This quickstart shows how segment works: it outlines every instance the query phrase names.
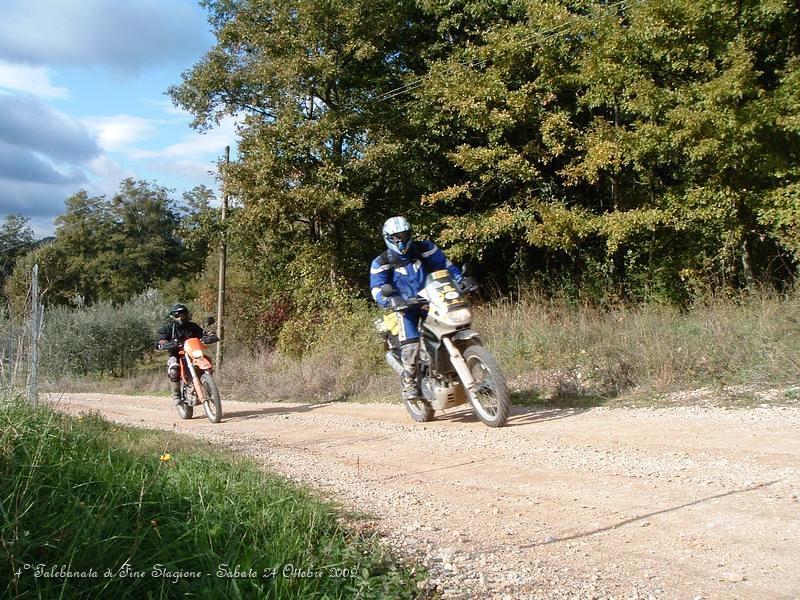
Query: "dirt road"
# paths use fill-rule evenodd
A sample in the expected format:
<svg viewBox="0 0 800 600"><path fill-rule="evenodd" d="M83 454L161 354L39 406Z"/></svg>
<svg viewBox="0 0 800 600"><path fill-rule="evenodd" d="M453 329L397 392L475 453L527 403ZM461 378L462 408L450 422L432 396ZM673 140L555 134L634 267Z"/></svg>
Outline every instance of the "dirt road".
<svg viewBox="0 0 800 600"><path fill-rule="evenodd" d="M453 411L428 424L414 424L399 405L224 403L224 422L212 426L202 414L182 422L166 398L80 394L52 395L48 400L70 413L97 412L115 422L172 430L219 442L252 456L284 474L375 515L376 527L404 552L426 563L432 574L428 584L446 597L505 598L800 598L800 409L793 407L732 410L694 408L557 410L517 408L507 428L491 430L463 410Z"/></svg>

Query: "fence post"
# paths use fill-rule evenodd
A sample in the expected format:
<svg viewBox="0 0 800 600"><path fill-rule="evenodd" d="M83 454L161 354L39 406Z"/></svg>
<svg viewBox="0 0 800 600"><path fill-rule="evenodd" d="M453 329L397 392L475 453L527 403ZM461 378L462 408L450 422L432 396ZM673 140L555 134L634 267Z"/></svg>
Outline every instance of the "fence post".
<svg viewBox="0 0 800 600"><path fill-rule="evenodd" d="M223 176L222 182L223 188L223 198L221 210L221 242L219 260L218 296L217 309L217 326L216 331L220 339L217 343L216 352L216 365L217 369L221 369L223 358L224 316L225 289L226 279L227 234L226 229L226 218L228 203L227 170L225 170ZM228 167L230 162L230 146L226 146L225 151L225 166Z"/></svg>
<svg viewBox="0 0 800 600"><path fill-rule="evenodd" d="M39 307L38 263L33 266L32 277L31 297L32 299L31 322L30 326L31 332L31 340L29 386L28 392L29 402L35 407L38 403L37 371L38 361L38 344L40 331L41 315Z"/></svg>

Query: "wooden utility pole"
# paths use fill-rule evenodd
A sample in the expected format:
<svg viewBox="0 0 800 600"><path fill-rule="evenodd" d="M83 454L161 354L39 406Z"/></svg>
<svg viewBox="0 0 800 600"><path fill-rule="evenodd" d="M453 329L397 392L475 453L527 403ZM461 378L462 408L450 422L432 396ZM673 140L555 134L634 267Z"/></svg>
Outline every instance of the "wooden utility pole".
<svg viewBox="0 0 800 600"><path fill-rule="evenodd" d="M217 343L216 354L216 362L217 368L221 368L223 357L223 326L226 272L227 239L226 226L226 220L228 201L227 170L230 160L230 146L226 146L225 151L225 171L222 178L223 190L223 198L221 210L221 241L219 263L218 296L217 309L217 334L221 340Z"/></svg>
<svg viewBox="0 0 800 600"><path fill-rule="evenodd" d="M37 371L38 363L38 345L41 323L41 316L39 306L39 298L38 263L33 266L31 294L32 299L31 320L30 328L31 332L30 369L28 395L29 401L33 406L37 406L38 400Z"/></svg>

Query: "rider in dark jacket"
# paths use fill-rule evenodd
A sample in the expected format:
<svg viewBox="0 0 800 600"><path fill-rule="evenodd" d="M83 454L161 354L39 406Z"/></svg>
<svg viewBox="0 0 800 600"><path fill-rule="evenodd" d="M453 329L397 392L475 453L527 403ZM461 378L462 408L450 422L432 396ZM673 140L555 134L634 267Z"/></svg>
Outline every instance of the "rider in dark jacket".
<svg viewBox="0 0 800 600"><path fill-rule="evenodd" d="M372 296L381 307L386 308L390 307L390 301L382 295L380 290L384 284L391 283L403 299L413 298L424 288L426 276L434 271L447 269L458 285L462 282L463 276L459 268L449 261L441 250L430 240L414 241L411 225L403 216L388 218L383 227L383 237L388 249L373 260L370 269L370 285ZM416 362L419 349L419 322L421 314L419 307L411 307L401 313L399 340L402 348L401 357L403 368L402 384L403 388L402 396L404 400L415 400L418 396L416 381Z"/></svg>
<svg viewBox="0 0 800 600"><path fill-rule="evenodd" d="M170 355L167 364L167 372L172 388L172 398L176 405L181 402L180 385L180 371L178 354L179 346L171 347L173 342L183 343L186 339L194 337L203 339L204 333L203 328L190 320L190 315L187 307L180 303L175 305L168 311L172 321L164 323L157 332L156 348L161 349L168 349Z"/></svg>

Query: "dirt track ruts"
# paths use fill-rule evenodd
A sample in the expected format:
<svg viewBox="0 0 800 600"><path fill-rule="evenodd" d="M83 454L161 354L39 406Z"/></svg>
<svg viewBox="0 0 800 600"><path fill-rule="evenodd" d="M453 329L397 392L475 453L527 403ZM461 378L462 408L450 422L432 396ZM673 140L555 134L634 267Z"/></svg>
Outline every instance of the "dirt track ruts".
<svg viewBox="0 0 800 600"><path fill-rule="evenodd" d="M427 424L413 423L399 404L309 404L224 402L224 422L212 426L200 412L191 421L181 421L167 398L94 394L50 394L47 400L69 413L96 412L115 422L177 431L218 442L252 456L284 474L375 516L377 528L402 552L426 563L432 574L428 583L445 597L484 598L800 598L800 409L791 407L725 410L706 408L630 409L516 409L507 427L497 430L484 426L465 410L454 410Z"/></svg>

